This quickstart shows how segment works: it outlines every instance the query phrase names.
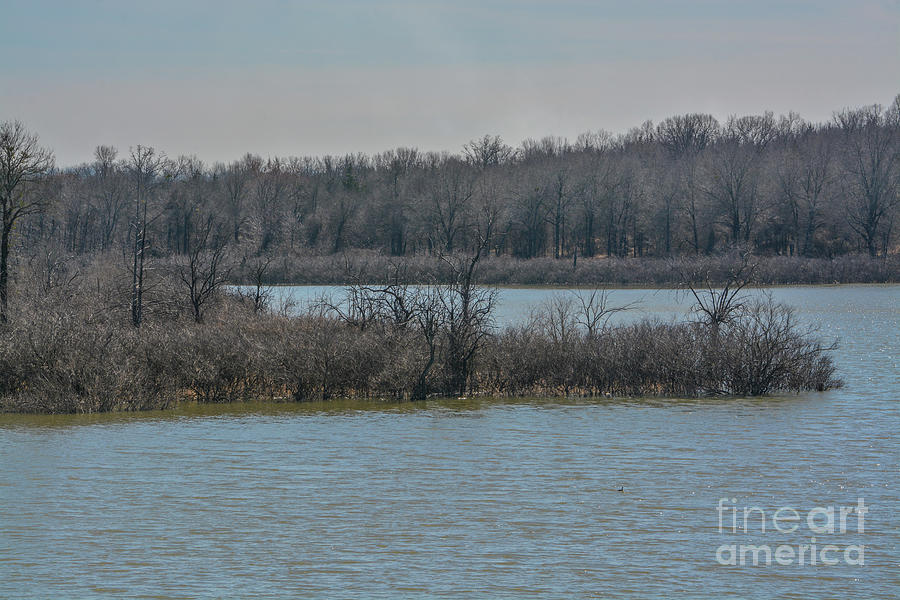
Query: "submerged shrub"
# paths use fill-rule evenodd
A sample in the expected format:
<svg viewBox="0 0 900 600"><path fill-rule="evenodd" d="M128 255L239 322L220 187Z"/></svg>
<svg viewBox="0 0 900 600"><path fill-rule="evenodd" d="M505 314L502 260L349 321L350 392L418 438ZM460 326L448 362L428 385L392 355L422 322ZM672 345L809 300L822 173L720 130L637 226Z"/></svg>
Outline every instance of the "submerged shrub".
<svg viewBox="0 0 900 600"><path fill-rule="evenodd" d="M721 350L722 368L725 375L721 392L737 395L762 395L778 390L798 391L807 389L822 390L840 385L834 377L834 369L827 354L834 346L826 347L814 337L812 331L804 331L798 326L792 308L768 300L751 303L741 315L719 332L721 336L716 345Z"/></svg>

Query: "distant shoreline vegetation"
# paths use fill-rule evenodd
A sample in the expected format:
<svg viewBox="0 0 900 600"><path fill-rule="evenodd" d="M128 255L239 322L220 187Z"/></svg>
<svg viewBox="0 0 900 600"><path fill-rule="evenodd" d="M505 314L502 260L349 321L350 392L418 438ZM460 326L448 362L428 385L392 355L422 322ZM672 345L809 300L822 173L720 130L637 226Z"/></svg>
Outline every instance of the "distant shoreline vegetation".
<svg viewBox="0 0 900 600"><path fill-rule="evenodd" d="M602 257L561 260L550 258L521 259L507 256L486 256L480 264L477 281L484 285L502 285L584 287L683 287L686 276L724 284L740 260L740 251L705 256L688 256L673 258L632 258ZM265 276L270 285L342 285L361 282L374 283L388 281L402 273L405 284L446 283L450 278L444 262L439 256L425 254L400 258L369 251L350 251L338 254L282 256L268 260ZM853 254L832 258L765 256L754 258L758 266L752 286L900 283L900 253L873 258L863 254ZM255 269L259 263L245 260L231 274L231 282L237 285L255 284Z"/></svg>

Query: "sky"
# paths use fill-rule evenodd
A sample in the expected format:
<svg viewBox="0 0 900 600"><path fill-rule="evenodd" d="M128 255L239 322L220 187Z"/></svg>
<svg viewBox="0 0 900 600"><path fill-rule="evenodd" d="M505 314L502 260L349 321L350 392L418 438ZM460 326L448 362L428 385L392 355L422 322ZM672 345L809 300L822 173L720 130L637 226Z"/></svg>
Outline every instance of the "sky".
<svg viewBox="0 0 900 600"><path fill-rule="evenodd" d="M478 0L333 0L320 2L276 0L0 0L0 120L20 119L55 151L59 166L88 162L97 144L115 145L123 153L136 144L152 145L170 156L196 155L208 163L234 160L251 151L264 157L376 152L401 146L458 152L467 141L485 134L499 135L514 146L524 139L555 135L573 139L582 131L605 129L618 134L644 122L687 112L708 112L722 119L731 114L796 111L811 121L828 120L836 109L889 102L900 92L900 0L655 0Z"/></svg>

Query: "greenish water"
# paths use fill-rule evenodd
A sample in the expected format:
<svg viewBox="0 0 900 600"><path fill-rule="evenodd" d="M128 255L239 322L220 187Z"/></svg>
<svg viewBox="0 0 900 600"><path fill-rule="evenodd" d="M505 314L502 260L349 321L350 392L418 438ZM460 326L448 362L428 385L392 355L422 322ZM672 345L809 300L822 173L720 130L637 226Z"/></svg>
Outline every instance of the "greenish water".
<svg viewBox="0 0 900 600"><path fill-rule="evenodd" d="M846 387L829 393L758 399L644 400L452 400L415 404L242 405L185 407L173 412L87 416L0 415L0 598L390 598L419 597L556 598L593 597L891 598L900 596L900 441L900 286L848 286L821 288L777 288L773 295L798 307L801 319L842 342L835 356ZM761 532L757 522L746 534L719 528L717 505L722 497L739 507L757 506L769 513L790 505L804 515L813 507L868 505L864 532L857 532L855 516L847 532L816 535L818 545L865 545L865 565L721 565L716 550L723 544L803 545L813 537L805 522L795 533ZM625 290L612 293L615 302L640 301L644 312L667 320L683 314L685 300L671 291ZM499 321L521 319L528 306L561 290L504 289ZM283 290L303 298L309 289Z"/></svg>

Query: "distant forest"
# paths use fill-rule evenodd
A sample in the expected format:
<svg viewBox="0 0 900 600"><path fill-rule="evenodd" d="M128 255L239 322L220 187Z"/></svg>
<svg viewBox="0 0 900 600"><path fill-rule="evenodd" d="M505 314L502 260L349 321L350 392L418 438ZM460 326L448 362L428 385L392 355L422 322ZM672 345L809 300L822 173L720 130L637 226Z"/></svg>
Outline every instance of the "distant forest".
<svg viewBox="0 0 900 600"><path fill-rule="evenodd" d="M363 249L387 256L433 255L465 252L482 245L493 255L519 258L670 257L717 254L738 247L758 254L830 258L854 252L876 256L896 253L900 176L900 95L888 108L877 105L838 111L828 123L809 123L796 114L732 117L721 123L709 114L688 114L646 123L619 136L603 131L584 133L572 141L556 137L526 140L514 148L492 134L467 143L457 155L400 148L378 154L269 159L249 154L231 164L206 164L195 156L166 157L160 150L140 145L125 150L99 145L93 162L62 170L54 166L51 153L20 122L5 122L2 143L4 254L21 258L50 252L60 255L119 254L131 262L139 245L141 259L179 256L226 247L232 257L283 257L338 254ZM23 141L30 142L31 164L16 182L11 179Z"/></svg>

